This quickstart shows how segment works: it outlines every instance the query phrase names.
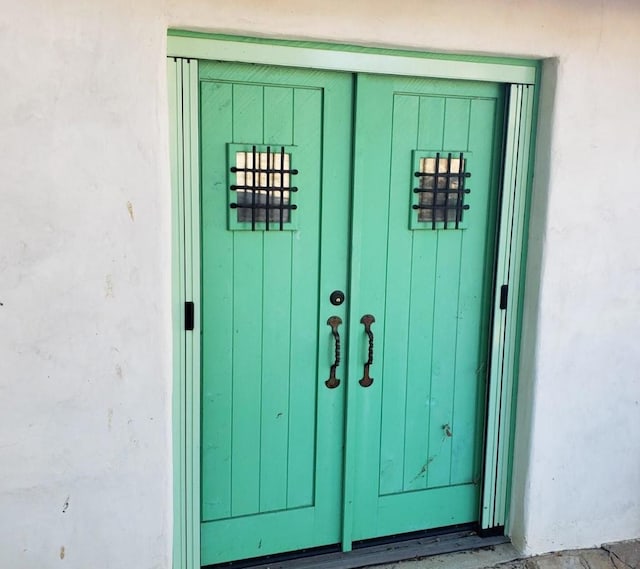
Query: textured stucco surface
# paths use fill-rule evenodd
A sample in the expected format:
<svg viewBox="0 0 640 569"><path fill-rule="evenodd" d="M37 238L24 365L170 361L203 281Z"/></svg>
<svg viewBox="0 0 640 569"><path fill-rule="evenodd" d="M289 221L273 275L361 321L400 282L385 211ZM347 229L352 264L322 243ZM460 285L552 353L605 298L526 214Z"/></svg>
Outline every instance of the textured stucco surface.
<svg viewBox="0 0 640 569"><path fill-rule="evenodd" d="M165 61L166 29L172 27L277 37L305 38L445 51L546 57L532 218L512 519L514 543L528 553L587 546L640 536L640 352L636 346L640 331L640 258L638 254L640 201L634 170L640 159L640 112L636 103L640 85L640 4L634 1L462 0L454 3L357 1L155 0L0 1L0 172L0 530L0 565L15 569L39 567L168 568L171 556L171 444L170 201Z"/></svg>

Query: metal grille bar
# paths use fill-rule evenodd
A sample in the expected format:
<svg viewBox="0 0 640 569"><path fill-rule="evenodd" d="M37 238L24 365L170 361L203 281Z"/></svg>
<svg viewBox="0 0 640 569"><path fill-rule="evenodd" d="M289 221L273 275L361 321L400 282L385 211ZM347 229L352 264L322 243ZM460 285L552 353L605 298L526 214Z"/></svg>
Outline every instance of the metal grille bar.
<svg viewBox="0 0 640 569"><path fill-rule="evenodd" d="M257 151L255 144L250 152L236 153L243 156L244 166L232 166L229 171L237 174L237 184L230 185L230 190L238 193L238 198L236 202L230 203L230 208L238 210L238 221L251 221L251 231L256 231L256 224L264 222L266 231L270 231L270 224L275 221L280 230L284 230L284 223L289 221L289 211L297 209L296 205L289 202L291 192L297 192L298 188L288 183L292 176L298 174L298 170L285 167L290 156L285 152L285 148L281 147L279 152L272 152L271 146L267 146L266 153ZM272 194L277 193L276 199ZM265 162L263 167L263 158Z"/></svg>
<svg viewBox="0 0 640 569"><path fill-rule="evenodd" d="M418 204L414 204L412 208L418 211L418 221L431 222L431 229L436 230L438 222L443 222L443 228L448 230L450 222L454 224L455 229L459 229L459 225L463 217L463 211L469 209L469 205L464 203L464 195L470 193L470 189L465 188L465 179L471 177L470 173L465 171L465 162L464 153L461 152L457 157L452 158L452 153L448 153L446 159L442 160L441 153L436 153L435 158L429 157L420 159L420 170L413 174L420 180L420 187L412 189L419 195ZM441 161L444 161L444 168L441 172Z"/></svg>

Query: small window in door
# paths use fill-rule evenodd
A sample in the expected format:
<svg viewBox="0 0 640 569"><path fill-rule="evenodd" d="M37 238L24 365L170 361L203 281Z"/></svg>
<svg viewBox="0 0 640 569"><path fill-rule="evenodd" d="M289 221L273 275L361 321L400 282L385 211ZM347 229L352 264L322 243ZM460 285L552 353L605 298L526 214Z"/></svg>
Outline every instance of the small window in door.
<svg viewBox="0 0 640 569"><path fill-rule="evenodd" d="M292 213L297 207L292 197L299 189L292 185L292 177L299 173L291 167L292 155L289 148L283 146L229 145L230 178L229 185L229 206L230 210L229 229L266 230L282 231L292 229Z"/></svg>
<svg viewBox="0 0 640 569"><path fill-rule="evenodd" d="M465 203L465 196L470 193L470 189L465 186L465 180L472 175L468 172L467 164L469 153L459 152L438 152L414 151L414 178L418 181L412 192L411 215L411 229L463 229L464 212L470 208L469 204Z"/></svg>

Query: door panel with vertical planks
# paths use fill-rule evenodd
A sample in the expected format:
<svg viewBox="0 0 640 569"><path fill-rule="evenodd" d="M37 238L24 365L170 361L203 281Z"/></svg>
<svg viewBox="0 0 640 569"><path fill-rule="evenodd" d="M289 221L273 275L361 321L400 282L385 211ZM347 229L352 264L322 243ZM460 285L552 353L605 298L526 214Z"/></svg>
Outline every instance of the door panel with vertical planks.
<svg viewBox="0 0 640 569"><path fill-rule="evenodd" d="M355 405L353 460L354 492L353 538L357 540L478 520L485 387L488 352L489 312L493 272L503 98L500 85L360 75L357 82L352 261L352 289L349 374L362 376L370 345L364 328L352 325L364 314L372 314L376 320L371 329L374 335L371 387L350 384L349 413Z"/></svg>
<svg viewBox="0 0 640 569"><path fill-rule="evenodd" d="M483 429L498 203L504 94L500 84L332 73L240 64L200 62L202 282L202 440L201 459L202 559L203 565L347 542L477 521L479 514Z"/></svg>
<svg viewBox="0 0 640 569"><path fill-rule="evenodd" d="M200 63L202 198L202 447L201 456L202 564L208 564L339 542L344 389L327 389L323 383L328 377L333 337L325 321L333 315L344 317L343 309L329 304L330 287L346 289L346 250L337 248L348 236L350 156L350 125L352 78L348 75L208 62ZM296 209L279 209L285 202ZM253 190L271 186L276 190ZM334 255L320 255L333 249Z"/></svg>

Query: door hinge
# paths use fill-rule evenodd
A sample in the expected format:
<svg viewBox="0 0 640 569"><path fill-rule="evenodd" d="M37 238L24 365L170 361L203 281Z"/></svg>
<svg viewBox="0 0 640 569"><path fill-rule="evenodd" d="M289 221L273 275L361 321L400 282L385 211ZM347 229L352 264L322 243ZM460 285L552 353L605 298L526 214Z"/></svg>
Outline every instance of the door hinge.
<svg viewBox="0 0 640 569"><path fill-rule="evenodd" d="M194 303L188 300L185 304L185 330L190 331L194 331Z"/></svg>
<svg viewBox="0 0 640 569"><path fill-rule="evenodd" d="M499 304L500 309L504 310L507 308L508 292L508 285L503 285L501 286L500 295L500 306Z"/></svg>

